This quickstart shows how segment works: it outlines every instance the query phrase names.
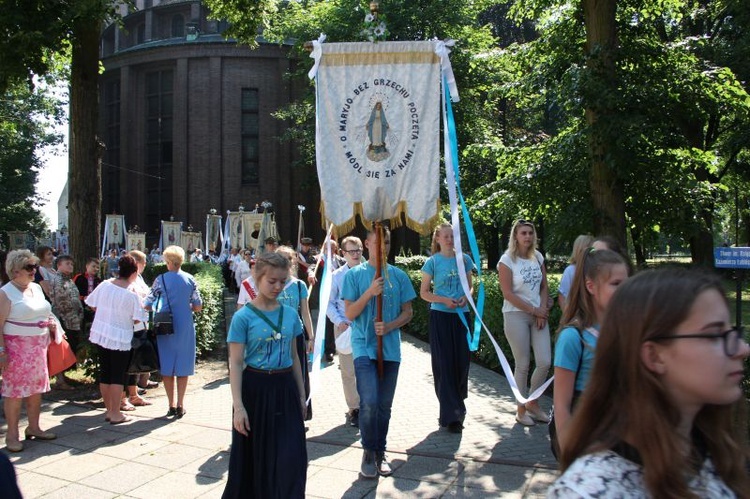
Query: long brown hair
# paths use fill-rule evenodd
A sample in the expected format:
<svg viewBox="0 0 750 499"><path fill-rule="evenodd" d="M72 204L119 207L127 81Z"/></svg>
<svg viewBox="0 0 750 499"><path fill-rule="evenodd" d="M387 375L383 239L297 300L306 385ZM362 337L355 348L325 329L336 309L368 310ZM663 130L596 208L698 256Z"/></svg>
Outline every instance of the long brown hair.
<svg viewBox="0 0 750 499"><path fill-rule="evenodd" d="M714 275L699 271L683 269L663 269L641 273L623 283L612 297L597 345L596 356L589 384L573 417L567 439L571 443L562 450L560 464L563 471L578 457L613 447L620 442L627 442L637 450L643 463L645 485L650 497L675 498L697 497L688 489L688 470L694 469L691 459L684 455L684 440L676 429L680 421L680 413L671 400L661 379L646 368L640 356L642 344L650 338L672 331L687 318L695 300L703 291L716 290L724 296L721 281ZM750 481L747 474L748 452L745 415L745 398L730 405L704 405L693 421L692 435L705 444L719 476L740 497L750 497ZM733 423L733 412L738 418Z"/></svg>
<svg viewBox="0 0 750 499"><path fill-rule="evenodd" d="M568 303L565 308L560 323L559 331L568 326L572 325L582 329L592 326L597 321L593 296L586 288L586 281L609 277L612 267L616 265L623 265L627 268L625 260L616 252L609 250L594 250L590 248L584 252L576 265L575 273L569 294Z"/></svg>

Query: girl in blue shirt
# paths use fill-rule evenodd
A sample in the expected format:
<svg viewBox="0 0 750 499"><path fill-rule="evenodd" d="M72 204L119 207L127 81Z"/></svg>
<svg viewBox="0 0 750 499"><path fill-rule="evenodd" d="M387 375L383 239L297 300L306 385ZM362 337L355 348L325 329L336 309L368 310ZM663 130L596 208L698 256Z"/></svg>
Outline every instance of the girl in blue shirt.
<svg viewBox="0 0 750 499"><path fill-rule="evenodd" d="M469 323L467 301L461 282L454 247L453 229L449 223L443 223L435 229L432 241L432 256L427 260L422 268L422 279L420 289L420 297L430 303L429 336L435 390L440 404L439 425L454 433L462 432L466 409L464 401L468 394L468 378L470 361L468 343L466 336ZM468 256L463 255L464 270L471 291L473 262Z"/></svg>
<svg viewBox="0 0 750 499"><path fill-rule="evenodd" d="M299 358L295 353L296 340L302 333L302 325L296 310L279 303L277 299L287 279L290 265L289 260L277 253L266 253L257 259L254 269L258 295L234 314L228 334L230 381L233 404L233 427L228 479L223 498L304 498L306 482L307 457L303 416L305 409L305 399Z"/></svg>
<svg viewBox="0 0 750 499"><path fill-rule="evenodd" d="M591 248L584 253L577 266L568 298L568 304L560 321L561 327L555 346L554 371L554 418L552 432L556 430L557 440L562 448L564 441L564 431L567 423L570 419L573 406L588 382L589 374L593 365L595 347L599 334L599 326L602 322L610 300L618 286L628 278L628 268L624 259L612 250L595 250ZM553 453L559 454L553 438Z"/></svg>

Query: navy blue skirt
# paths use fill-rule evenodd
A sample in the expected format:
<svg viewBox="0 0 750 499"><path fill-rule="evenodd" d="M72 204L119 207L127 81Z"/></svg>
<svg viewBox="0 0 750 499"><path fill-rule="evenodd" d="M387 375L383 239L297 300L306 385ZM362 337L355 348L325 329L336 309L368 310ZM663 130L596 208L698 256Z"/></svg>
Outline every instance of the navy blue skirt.
<svg viewBox="0 0 750 499"><path fill-rule="evenodd" d="M248 414L251 429L247 438L233 428L228 479L222 499L261 498L265 499L304 498L306 485L307 459L305 432L297 386L292 372L268 374L243 370L242 393L243 403Z"/></svg>
<svg viewBox="0 0 750 499"><path fill-rule="evenodd" d="M431 351L432 369L436 394L440 404L439 424L444 427L454 422L463 423L466 413L466 409L464 401L468 395L468 378L470 362L470 354L466 334L466 328L461 321L458 313L454 313L430 310L429 323L429 340ZM464 314L470 325L468 314Z"/></svg>

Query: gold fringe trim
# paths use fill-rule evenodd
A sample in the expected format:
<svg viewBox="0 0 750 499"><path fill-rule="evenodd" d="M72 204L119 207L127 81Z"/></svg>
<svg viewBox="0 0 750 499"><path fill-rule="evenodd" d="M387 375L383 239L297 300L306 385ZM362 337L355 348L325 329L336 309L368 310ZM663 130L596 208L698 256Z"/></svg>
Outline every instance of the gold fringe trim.
<svg viewBox="0 0 750 499"><path fill-rule="evenodd" d="M407 202L403 200L398 203L395 215L388 219L390 227L393 229L405 225L410 229L415 231L422 235L429 235L438 224L443 220L440 212L441 204L439 198L436 202L435 214L427 220L423 222L419 222L409 217ZM344 222L340 224L333 224L338 234L347 234L353 231L357 225L357 216L361 220L365 227L369 229L376 220L367 219L364 215L364 208L361 202L354 202L352 209L352 216ZM327 230L329 224L334 222L329 220L326 214L324 201L321 201L319 210L321 215L322 228Z"/></svg>

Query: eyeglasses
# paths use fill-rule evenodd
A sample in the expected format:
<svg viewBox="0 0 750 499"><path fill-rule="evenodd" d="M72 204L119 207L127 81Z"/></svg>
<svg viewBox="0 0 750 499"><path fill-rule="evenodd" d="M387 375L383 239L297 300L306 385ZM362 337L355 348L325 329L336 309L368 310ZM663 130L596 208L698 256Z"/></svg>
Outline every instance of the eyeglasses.
<svg viewBox="0 0 750 499"><path fill-rule="evenodd" d="M361 249L354 249L350 250L341 250L345 253L351 254L352 255L361 254L363 250Z"/></svg>
<svg viewBox="0 0 750 499"><path fill-rule="evenodd" d="M37 264L28 264L21 268L24 270L30 272L36 272L39 267L39 265Z"/></svg>
<svg viewBox="0 0 750 499"><path fill-rule="evenodd" d="M516 223L516 225L524 225L529 226L533 228L534 226L535 225L531 222L524 219L518 219Z"/></svg>
<svg viewBox="0 0 750 499"><path fill-rule="evenodd" d="M724 352L726 356L731 357L735 356L739 351L742 342L744 342L744 328L741 326L736 326L726 331L716 334L700 334L662 335L654 337L648 339L648 341L663 341L675 339L697 338L716 339L720 338L723 340Z"/></svg>

